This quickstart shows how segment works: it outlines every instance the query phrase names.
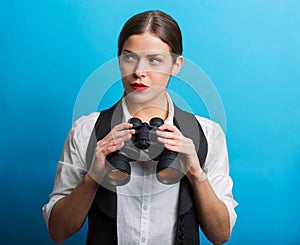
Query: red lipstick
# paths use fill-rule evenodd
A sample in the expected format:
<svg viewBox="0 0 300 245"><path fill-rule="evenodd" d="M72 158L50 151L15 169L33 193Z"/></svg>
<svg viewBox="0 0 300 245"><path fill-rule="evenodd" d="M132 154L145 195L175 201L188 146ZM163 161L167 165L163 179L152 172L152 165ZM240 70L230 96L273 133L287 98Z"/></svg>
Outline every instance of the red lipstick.
<svg viewBox="0 0 300 245"><path fill-rule="evenodd" d="M132 83L131 86L134 90L140 91L144 90L148 88L148 86L142 83L140 83L134 82L136 83Z"/></svg>

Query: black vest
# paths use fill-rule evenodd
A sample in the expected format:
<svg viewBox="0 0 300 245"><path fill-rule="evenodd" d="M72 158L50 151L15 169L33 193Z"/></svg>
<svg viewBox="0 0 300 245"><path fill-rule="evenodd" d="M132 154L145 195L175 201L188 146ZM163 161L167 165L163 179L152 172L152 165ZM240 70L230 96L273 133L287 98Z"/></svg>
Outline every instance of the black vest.
<svg viewBox="0 0 300 245"><path fill-rule="evenodd" d="M117 214L117 195L115 191L111 191L100 185L97 193L88 214L88 231L86 245L117 245L117 224L116 220ZM199 227L192 189L187 177L183 177L180 182L178 214L176 233L176 245L182 244L193 245L200 245L199 232ZM174 125L178 127L184 136L192 139L196 147L199 160L202 168L205 161L207 153L207 140L200 125L195 116L190 113L183 111L174 105ZM101 112L96 122L89 144L87 151L87 164L91 163L95 147L97 141L101 140L110 131L112 127L122 122L123 112L120 101L110 108Z"/></svg>

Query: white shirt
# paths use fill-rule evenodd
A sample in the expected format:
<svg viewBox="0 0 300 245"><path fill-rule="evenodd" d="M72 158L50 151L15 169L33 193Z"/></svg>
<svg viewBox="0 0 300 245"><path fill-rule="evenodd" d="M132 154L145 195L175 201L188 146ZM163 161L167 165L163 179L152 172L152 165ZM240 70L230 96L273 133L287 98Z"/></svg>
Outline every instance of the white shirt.
<svg viewBox="0 0 300 245"><path fill-rule="evenodd" d="M174 244L176 231L177 210L179 194L179 183L172 185L165 185L160 183L156 178L156 162L150 161L146 162L130 162L131 166L131 179L129 183L123 186L117 187L117 222L118 244L130 245L159 244ZM49 202L43 206L43 213L47 225L52 208L57 201L72 192L88 171L86 161L86 151L93 128L99 114L95 112L87 116L82 117L75 122L72 127L66 140L61 158L58 164L53 190L50 196ZM216 123L203 117L195 116L201 125L208 142L208 152L204 167L206 173L209 181L216 194L225 204L228 209L230 220L230 226L232 231L237 216L234 209L237 204L232 195L232 181L229 175L229 168L226 142L224 134L220 126ZM174 109L173 104L169 97L169 114L164 123L173 124ZM123 103L124 121L128 121L131 116L128 111L125 103Z"/></svg>

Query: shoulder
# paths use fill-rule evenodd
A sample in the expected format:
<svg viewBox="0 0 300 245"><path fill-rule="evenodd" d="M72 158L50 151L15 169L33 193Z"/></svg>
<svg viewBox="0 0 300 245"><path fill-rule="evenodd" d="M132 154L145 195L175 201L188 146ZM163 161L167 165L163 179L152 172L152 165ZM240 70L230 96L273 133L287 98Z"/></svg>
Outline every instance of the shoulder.
<svg viewBox="0 0 300 245"><path fill-rule="evenodd" d="M224 136L224 134L223 130L220 125L216 122L212 120L196 115L195 116L197 120L200 124L206 137L209 138L213 138L217 136Z"/></svg>
<svg viewBox="0 0 300 245"><path fill-rule="evenodd" d="M73 123L72 127L72 131L75 132L84 132L88 131L91 132L94 126L96 121L100 114L99 112L93 112L88 115L84 116L82 116Z"/></svg>
<svg viewBox="0 0 300 245"><path fill-rule="evenodd" d="M70 130L67 138L64 145L63 153L61 157L62 162L80 166L84 167L85 163L85 159L86 151L96 121L99 115L96 111L86 116L83 116L76 120L73 124Z"/></svg>
<svg viewBox="0 0 300 245"><path fill-rule="evenodd" d="M72 143L74 145L85 147L90 137L97 119L98 118L100 113L98 112L94 112L90 114L85 116L82 116L75 121L72 126L69 132L67 141Z"/></svg>

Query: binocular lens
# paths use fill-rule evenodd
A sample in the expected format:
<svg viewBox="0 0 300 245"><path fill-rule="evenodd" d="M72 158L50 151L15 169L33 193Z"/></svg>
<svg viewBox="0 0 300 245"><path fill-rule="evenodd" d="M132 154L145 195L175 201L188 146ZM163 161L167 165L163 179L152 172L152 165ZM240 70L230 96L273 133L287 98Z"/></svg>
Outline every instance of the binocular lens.
<svg viewBox="0 0 300 245"><path fill-rule="evenodd" d="M109 161L110 163L110 167L109 165L108 170L105 177L106 181L113 185L118 186L124 185L128 183L130 179L131 168L130 167L128 160L128 158L122 154L111 154L107 156L108 163Z"/></svg>
<svg viewBox="0 0 300 245"><path fill-rule="evenodd" d="M181 176L181 172L177 169L170 167L168 167L161 170L157 173L157 177L160 182L164 184L173 184L179 181Z"/></svg>
<svg viewBox="0 0 300 245"><path fill-rule="evenodd" d="M133 124L136 131L131 140L125 144L123 148L106 156L106 159L110 164L106 173L105 180L111 184L117 186L126 185L130 180L130 176L131 172L130 161L139 159L140 155L140 150L148 149L148 157L155 161L158 161L156 172L156 176L159 181L164 184L173 184L179 181L182 176L180 163L177 158L178 153L164 149L163 145L159 144L156 137L153 137L155 130L165 122L160 118L152 118L149 125L137 118L132 118L128 121Z"/></svg>
<svg viewBox="0 0 300 245"><path fill-rule="evenodd" d="M117 181L122 181L126 180L129 176L128 173L119 169L116 169L112 170L107 174L110 179Z"/></svg>
<svg viewBox="0 0 300 245"><path fill-rule="evenodd" d="M119 169L113 169L109 171L106 176L106 181L114 185L119 186L124 185L128 183L130 179L130 177L129 173L123 170Z"/></svg>

